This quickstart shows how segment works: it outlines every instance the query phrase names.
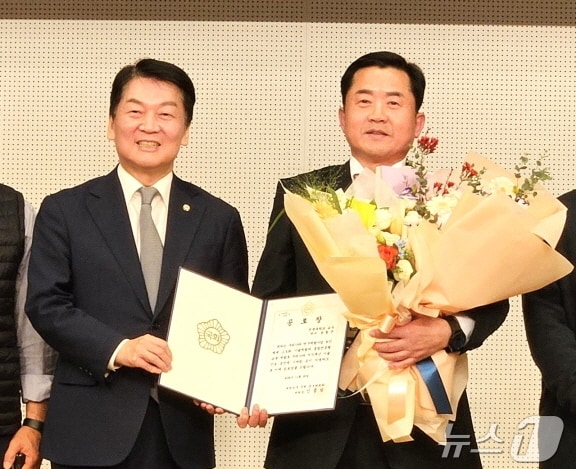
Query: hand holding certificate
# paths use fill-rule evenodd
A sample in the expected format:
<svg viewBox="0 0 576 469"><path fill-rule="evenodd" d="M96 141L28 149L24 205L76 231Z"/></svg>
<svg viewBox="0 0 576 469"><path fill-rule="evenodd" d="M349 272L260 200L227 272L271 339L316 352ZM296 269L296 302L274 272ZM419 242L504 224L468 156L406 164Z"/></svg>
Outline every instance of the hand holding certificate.
<svg viewBox="0 0 576 469"><path fill-rule="evenodd" d="M173 366L171 371L160 376L160 385L237 414L245 407L252 408L255 403L272 415L334 408L346 330L345 307L336 294L319 295L272 300L261 300L185 269L181 269L178 282L168 338L168 342L173 354Z"/></svg>

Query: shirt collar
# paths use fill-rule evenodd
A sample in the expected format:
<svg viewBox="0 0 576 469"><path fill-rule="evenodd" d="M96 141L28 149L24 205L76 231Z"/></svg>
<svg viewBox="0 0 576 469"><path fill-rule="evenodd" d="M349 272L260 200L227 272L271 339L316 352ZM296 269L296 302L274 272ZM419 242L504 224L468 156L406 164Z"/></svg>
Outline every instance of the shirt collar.
<svg viewBox="0 0 576 469"><path fill-rule="evenodd" d="M117 167L117 173L119 178L126 204L128 204L131 199L138 190L142 187L142 183L141 183L129 173L119 164ZM158 190L158 191L166 206L168 206L171 186L173 178L173 173L169 172L168 174L152 185Z"/></svg>
<svg viewBox="0 0 576 469"><path fill-rule="evenodd" d="M353 156L351 156L349 161L350 165L350 173L353 181L355 177L356 176L362 172L363 168L363 167L359 161ZM403 159L390 166L392 167L399 168L405 166L406 160L406 158Z"/></svg>

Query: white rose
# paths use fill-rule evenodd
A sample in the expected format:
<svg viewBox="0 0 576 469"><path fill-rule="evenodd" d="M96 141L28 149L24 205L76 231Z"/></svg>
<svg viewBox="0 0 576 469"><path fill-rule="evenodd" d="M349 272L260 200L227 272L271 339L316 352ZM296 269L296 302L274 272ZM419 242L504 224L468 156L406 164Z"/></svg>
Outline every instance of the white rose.
<svg viewBox="0 0 576 469"><path fill-rule="evenodd" d="M379 208L375 210L375 221L374 225L377 229L381 230L385 230L390 227L392 220L392 216L388 208Z"/></svg>
<svg viewBox="0 0 576 469"><path fill-rule="evenodd" d="M406 214L403 221L404 225L409 226L418 226L422 218L416 211L412 210L411 210L406 213Z"/></svg>
<svg viewBox="0 0 576 469"><path fill-rule="evenodd" d="M393 273L394 277L396 281L404 281L409 280L412 275L414 271L413 267L409 261L405 259L400 259L397 263Z"/></svg>
<svg viewBox="0 0 576 469"><path fill-rule="evenodd" d="M400 239L400 235L384 231L383 233L382 231L382 237L384 238L386 246L392 246L396 244Z"/></svg>

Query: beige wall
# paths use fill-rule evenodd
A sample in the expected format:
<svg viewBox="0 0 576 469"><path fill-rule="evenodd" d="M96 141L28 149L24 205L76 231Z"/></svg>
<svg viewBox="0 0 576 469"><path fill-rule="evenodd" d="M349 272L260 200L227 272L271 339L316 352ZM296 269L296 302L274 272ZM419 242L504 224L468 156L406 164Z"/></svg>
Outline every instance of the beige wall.
<svg viewBox="0 0 576 469"><path fill-rule="evenodd" d="M115 163L115 152L105 137L108 95L112 79L121 66L146 56L175 62L189 72L198 90L191 145L181 152L176 172L235 205L241 211L249 242L252 275L262 249L276 179L349 158L347 148L337 124L340 76L351 60L369 51L386 49L398 52L423 67L429 82L424 106L431 134L441 138L434 166L455 166L471 148L511 169L520 155L549 153L547 161L555 178L548 186L556 195L575 187L573 131L576 84L576 8L573 1L411 1L398 0L322 1L275 0L229 1L13 1L0 1L0 136L2 171L0 180L21 190L37 208L45 195L110 171ZM523 419L538 412L539 375L527 351L518 299L512 299L513 308L505 325L480 349L470 354L471 372L469 391L478 437L484 437L495 423L501 443L491 440L480 444L485 468L538 467L514 462L509 454L515 434L529 436L529 431L517 429ZM237 431L230 417L218 418L217 431L219 469L261 468L268 430Z"/></svg>

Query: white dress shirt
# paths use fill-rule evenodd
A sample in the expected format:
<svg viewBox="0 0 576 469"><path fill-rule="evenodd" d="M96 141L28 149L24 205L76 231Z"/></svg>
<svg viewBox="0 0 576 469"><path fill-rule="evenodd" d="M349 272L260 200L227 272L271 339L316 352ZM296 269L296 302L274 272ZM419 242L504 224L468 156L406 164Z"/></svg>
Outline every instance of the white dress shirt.
<svg viewBox="0 0 576 469"><path fill-rule="evenodd" d="M24 254L19 267L16 282L15 315L19 352L22 392L22 398L25 403L29 401L40 402L49 398L57 354L52 348L47 345L32 326L25 312L25 305L28 281L27 282L28 267L35 215L34 208L25 200L24 214L25 220L25 239Z"/></svg>
<svg viewBox="0 0 576 469"><path fill-rule="evenodd" d="M143 185L130 174L119 164L117 167L117 171L128 212L130 222L138 254L140 254L140 230L139 221L141 206L141 194L139 190ZM159 196L154 197L151 204L152 217L163 246L165 242L167 224L168 210L171 186L173 178L173 173L171 172L165 176L153 185L159 192ZM108 363L108 369L115 372L119 367L113 364L121 348L129 339L125 339L117 346Z"/></svg>

